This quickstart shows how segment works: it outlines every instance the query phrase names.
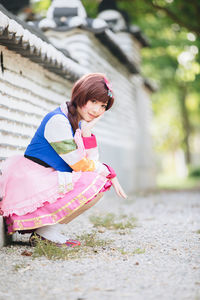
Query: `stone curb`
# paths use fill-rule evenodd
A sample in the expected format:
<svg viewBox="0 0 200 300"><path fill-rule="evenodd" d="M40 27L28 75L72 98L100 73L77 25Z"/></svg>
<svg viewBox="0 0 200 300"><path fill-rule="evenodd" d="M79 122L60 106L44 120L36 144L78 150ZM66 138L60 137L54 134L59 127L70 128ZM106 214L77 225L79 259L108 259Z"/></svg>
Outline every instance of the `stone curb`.
<svg viewBox="0 0 200 300"><path fill-rule="evenodd" d="M0 216L0 248L1 248L11 242L12 238L6 235L5 230L5 226L4 221L2 216Z"/></svg>

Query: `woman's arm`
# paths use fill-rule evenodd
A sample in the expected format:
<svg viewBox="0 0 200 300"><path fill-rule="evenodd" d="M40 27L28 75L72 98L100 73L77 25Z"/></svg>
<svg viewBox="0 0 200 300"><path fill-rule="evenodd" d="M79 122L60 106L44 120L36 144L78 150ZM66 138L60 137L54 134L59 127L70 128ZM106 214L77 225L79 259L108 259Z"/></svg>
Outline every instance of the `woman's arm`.
<svg viewBox="0 0 200 300"><path fill-rule="evenodd" d="M83 121L81 125L82 136L84 144L86 149L90 149L88 150L86 150L88 157L93 157L96 155L98 158L98 150L95 136L91 134L91 131L94 126L102 116L99 117L95 119L90 122ZM116 176L116 174L114 170L109 166L105 164L103 164L107 169L109 171L109 175L108 173L107 178L111 181L117 195L121 197L126 199L128 197L127 196L120 184Z"/></svg>
<svg viewBox="0 0 200 300"><path fill-rule="evenodd" d="M116 193L117 193L117 195L123 198L127 199L127 196L120 184L117 178L118 177L115 177L111 179L111 181Z"/></svg>
<svg viewBox="0 0 200 300"><path fill-rule="evenodd" d="M80 130L77 130L75 136L73 137L70 123L64 116L57 114L50 119L47 123L45 127L44 135L46 139L61 158L75 171L95 171L102 174L106 176L110 174L107 168L96 159L90 159L87 155L84 145Z"/></svg>
<svg viewBox="0 0 200 300"><path fill-rule="evenodd" d="M60 115L55 115L48 121L45 127L44 135L47 140L60 157L75 171L95 171L105 176L110 179L116 192L120 197L127 198L125 193L120 185L118 181L115 173L113 169L107 165L101 163L97 160L88 158L87 151L90 149L96 148L98 154L98 149L94 138L90 139L90 143L88 139L86 143L86 141L82 135L80 130L78 129L74 137L73 137L70 123L64 116Z"/></svg>

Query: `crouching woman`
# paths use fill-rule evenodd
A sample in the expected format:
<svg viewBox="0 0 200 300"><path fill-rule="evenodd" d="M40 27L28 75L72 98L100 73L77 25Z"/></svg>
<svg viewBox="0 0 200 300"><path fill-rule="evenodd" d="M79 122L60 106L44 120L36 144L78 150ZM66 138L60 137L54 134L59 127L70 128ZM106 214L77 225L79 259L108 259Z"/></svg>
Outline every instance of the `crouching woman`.
<svg viewBox="0 0 200 300"><path fill-rule="evenodd" d="M35 236L48 240L58 245L71 246L73 247L81 244L78 241L69 239L64 235L60 233L60 224L64 223L68 223L96 203L102 196L112 185L119 196L126 198L126 195L119 183L117 179L114 171L111 167L100 162L99 160L97 144L95 136L91 132L92 128L101 117L113 104L114 100L112 91L108 81L104 75L99 73L93 73L84 76L75 83L72 90L72 94L70 102L66 102L45 116L25 152L24 156L14 156L6 160L3 164L0 185L1 196L3 200L1 202L1 210L6 222L8 235L18 231L22 233L31 232L30 242L33 246L36 240Z"/></svg>

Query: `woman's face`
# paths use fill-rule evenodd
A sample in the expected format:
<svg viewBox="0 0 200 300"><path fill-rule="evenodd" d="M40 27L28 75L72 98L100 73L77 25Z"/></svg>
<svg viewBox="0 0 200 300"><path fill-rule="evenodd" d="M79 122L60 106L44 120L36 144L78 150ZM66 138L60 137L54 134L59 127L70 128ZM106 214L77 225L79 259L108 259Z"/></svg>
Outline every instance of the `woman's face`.
<svg viewBox="0 0 200 300"><path fill-rule="evenodd" d="M107 104L96 100L90 100L82 107L77 107L77 109L80 119L84 120L88 122L89 122L96 118L100 116L105 112Z"/></svg>

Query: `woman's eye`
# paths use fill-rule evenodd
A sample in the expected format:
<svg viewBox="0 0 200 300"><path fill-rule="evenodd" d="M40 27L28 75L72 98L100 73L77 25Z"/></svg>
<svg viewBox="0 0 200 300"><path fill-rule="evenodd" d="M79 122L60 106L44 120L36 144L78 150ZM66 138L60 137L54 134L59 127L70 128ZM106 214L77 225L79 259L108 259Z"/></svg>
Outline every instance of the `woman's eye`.
<svg viewBox="0 0 200 300"><path fill-rule="evenodd" d="M92 103L96 103L96 100L91 100Z"/></svg>

